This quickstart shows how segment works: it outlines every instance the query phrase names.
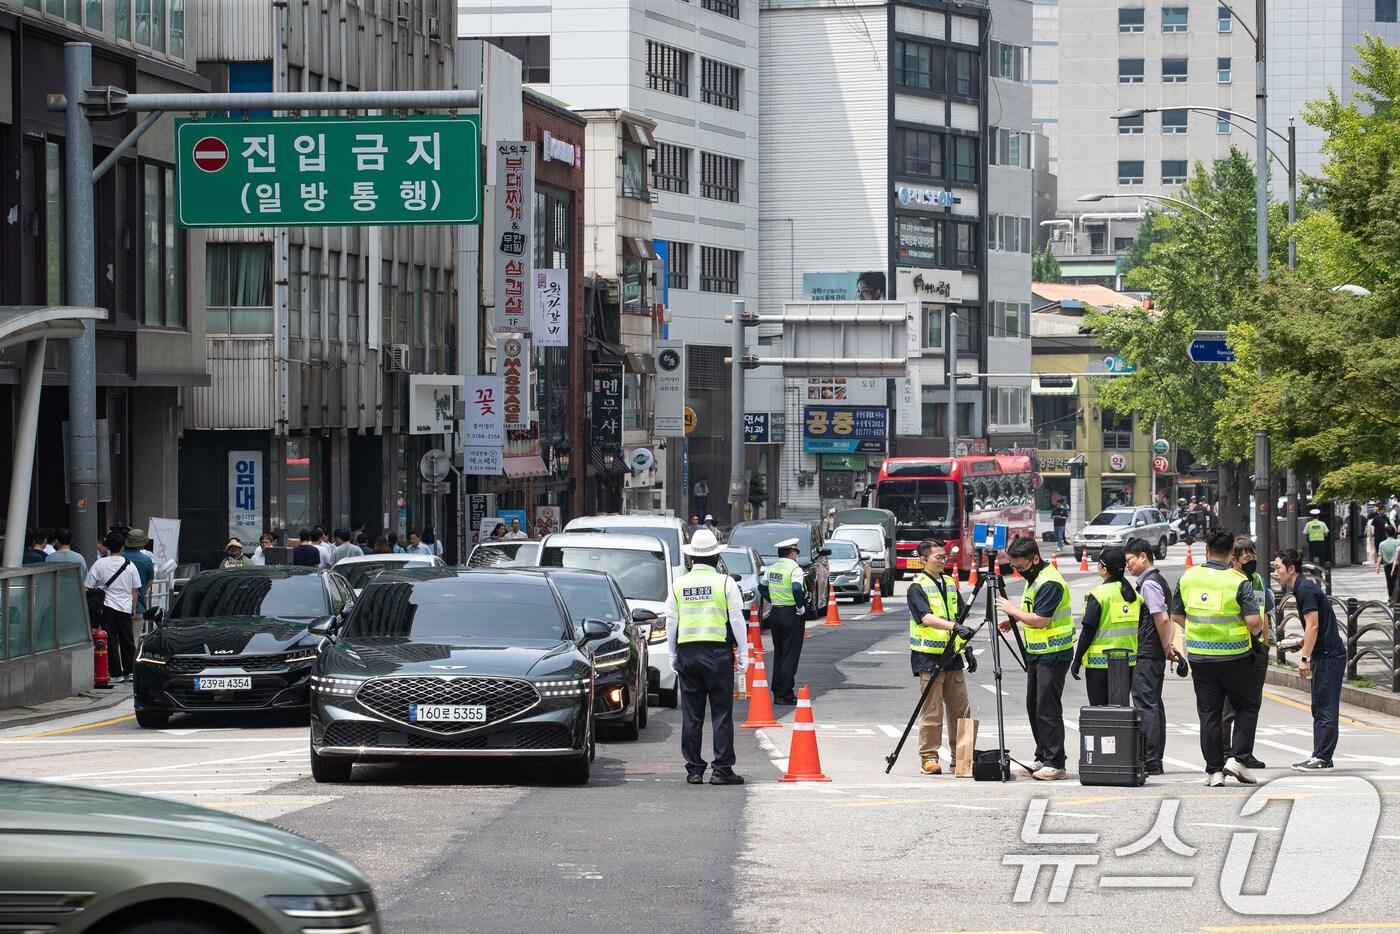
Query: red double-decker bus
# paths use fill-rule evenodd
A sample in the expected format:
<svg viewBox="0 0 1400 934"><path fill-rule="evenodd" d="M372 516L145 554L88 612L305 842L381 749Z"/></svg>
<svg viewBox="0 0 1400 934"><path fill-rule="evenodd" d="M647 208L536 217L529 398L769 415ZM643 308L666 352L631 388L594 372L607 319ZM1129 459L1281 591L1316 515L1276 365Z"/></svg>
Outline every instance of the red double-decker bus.
<svg viewBox="0 0 1400 934"><path fill-rule="evenodd" d="M1004 525L1008 530L1008 538L1036 536L1033 477L1034 471L1030 457L994 455L953 458L922 457L890 458L883 463L875 487L873 505L892 511L896 518L897 570L910 576L922 567L916 554L917 543L928 538L950 541L948 571L962 577L969 572L975 551L971 540L975 524Z"/></svg>

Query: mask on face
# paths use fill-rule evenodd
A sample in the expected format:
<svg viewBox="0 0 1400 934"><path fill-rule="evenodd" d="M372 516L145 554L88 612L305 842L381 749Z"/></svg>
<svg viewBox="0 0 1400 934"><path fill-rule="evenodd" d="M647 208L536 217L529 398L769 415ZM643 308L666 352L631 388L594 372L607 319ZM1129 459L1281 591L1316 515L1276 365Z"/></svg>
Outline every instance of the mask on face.
<svg viewBox="0 0 1400 934"><path fill-rule="evenodd" d="M1246 577L1252 577L1256 573L1258 566L1258 562L1256 558L1242 563L1241 568Z"/></svg>
<svg viewBox="0 0 1400 934"><path fill-rule="evenodd" d="M1035 580L1044 566L1043 564L1036 564L1029 567L1024 571L1021 572L1021 576L1029 583Z"/></svg>

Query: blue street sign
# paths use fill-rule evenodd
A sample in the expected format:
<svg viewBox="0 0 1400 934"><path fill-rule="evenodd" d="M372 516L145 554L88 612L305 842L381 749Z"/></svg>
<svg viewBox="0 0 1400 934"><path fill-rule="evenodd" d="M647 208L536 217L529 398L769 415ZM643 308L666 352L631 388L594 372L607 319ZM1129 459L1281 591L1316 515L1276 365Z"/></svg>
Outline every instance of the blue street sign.
<svg viewBox="0 0 1400 934"><path fill-rule="evenodd" d="M1224 332L1214 331L1195 331L1188 349L1189 358L1195 363L1233 363L1236 358L1234 352L1228 345Z"/></svg>

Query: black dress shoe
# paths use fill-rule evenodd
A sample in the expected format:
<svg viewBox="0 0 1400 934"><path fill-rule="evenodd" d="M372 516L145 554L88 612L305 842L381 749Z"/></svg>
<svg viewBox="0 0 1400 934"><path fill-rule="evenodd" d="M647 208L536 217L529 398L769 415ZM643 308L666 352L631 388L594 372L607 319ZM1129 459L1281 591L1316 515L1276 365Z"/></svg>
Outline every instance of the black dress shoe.
<svg viewBox="0 0 1400 934"><path fill-rule="evenodd" d="M686 780L687 783L696 785L704 783L704 778L703 773L695 773L687 773Z"/></svg>
<svg viewBox="0 0 1400 934"><path fill-rule="evenodd" d="M732 771L716 771L711 774L710 784L715 785L741 785L745 783L743 777L738 775Z"/></svg>
<svg viewBox="0 0 1400 934"><path fill-rule="evenodd" d="M1157 776L1164 775L1164 767L1160 764L1153 764L1146 767L1146 774L1150 776Z"/></svg>
<svg viewBox="0 0 1400 934"><path fill-rule="evenodd" d="M1263 762L1251 755L1252 756L1242 757L1239 761L1248 768L1253 769L1264 769L1268 767Z"/></svg>
<svg viewBox="0 0 1400 934"><path fill-rule="evenodd" d="M786 706L795 706L797 703L797 699L793 697L778 698L775 703Z"/></svg>

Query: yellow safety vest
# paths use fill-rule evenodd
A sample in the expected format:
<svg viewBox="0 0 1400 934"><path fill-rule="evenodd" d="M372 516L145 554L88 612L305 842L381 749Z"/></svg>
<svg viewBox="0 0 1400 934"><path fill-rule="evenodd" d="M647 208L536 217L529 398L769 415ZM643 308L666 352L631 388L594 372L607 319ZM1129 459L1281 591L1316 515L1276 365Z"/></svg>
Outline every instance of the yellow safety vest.
<svg viewBox="0 0 1400 934"><path fill-rule="evenodd" d="M1098 629L1088 649L1084 663L1086 668L1106 669L1108 665L1107 649L1127 649L1129 666L1135 665L1138 648L1139 625L1143 602L1141 596L1136 594L1131 602L1123 600L1121 584L1114 582L1107 582L1093 589L1089 595L1096 600L1099 610Z"/></svg>
<svg viewBox="0 0 1400 934"><path fill-rule="evenodd" d="M1023 625L1024 644L1028 653L1038 655L1062 651L1071 648L1073 641L1073 622L1069 588L1060 572L1052 566L1043 564L1035 580L1027 585L1023 598L1022 609L1027 612L1034 613L1035 597L1039 588L1046 583L1059 583L1062 591L1060 601L1048 625L1042 629Z"/></svg>
<svg viewBox="0 0 1400 934"><path fill-rule="evenodd" d="M729 616L725 592L725 578L709 565L698 565L675 583L673 592L677 609L677 644L696 643L726 643L728 634Z"/></svg>
<svg viewBox="0 0 1400 934"><path fill-rule="evenodd" d="M922 589L932 611L944 619L956 622L959 612L959 595L956 582L950 575L942 578L946 599L940 594L933 578L920 572L910 586ZM910 651L939 655L945 652L951 632L923 625L920 620L911 616L909 627ZM965 645L965 640L954 636L953 649L954 654L960 653Z"/></svg>
<svg viewBox="0 0 1400 934"><path fill-rule="evenodd" d="M782 558L766 569L764 577L771 605L775 607L794 607L796 602L792 589L794 578L802 573L801 566L790 558Z"/></svg>
<svg viewBox="0 0 1400 934"><path fill-rule="evenodd" d="M1246 655L1252 650L1251 636L1238 601L1238 586L1246 578L1236 570L1197 565L1187 570L1181 579L1179 589L1186 616L1185 643L1189 655L1216 658L1228 658Z"/></svg>
<svg viewBox="0 0 1400 934"><path fill-rule="evenodd" d="M1324 542L1328 533L1328 528L1327 524L1316 518L1312 518L1305 526L1305 533L1309 542Z"/></svg>

